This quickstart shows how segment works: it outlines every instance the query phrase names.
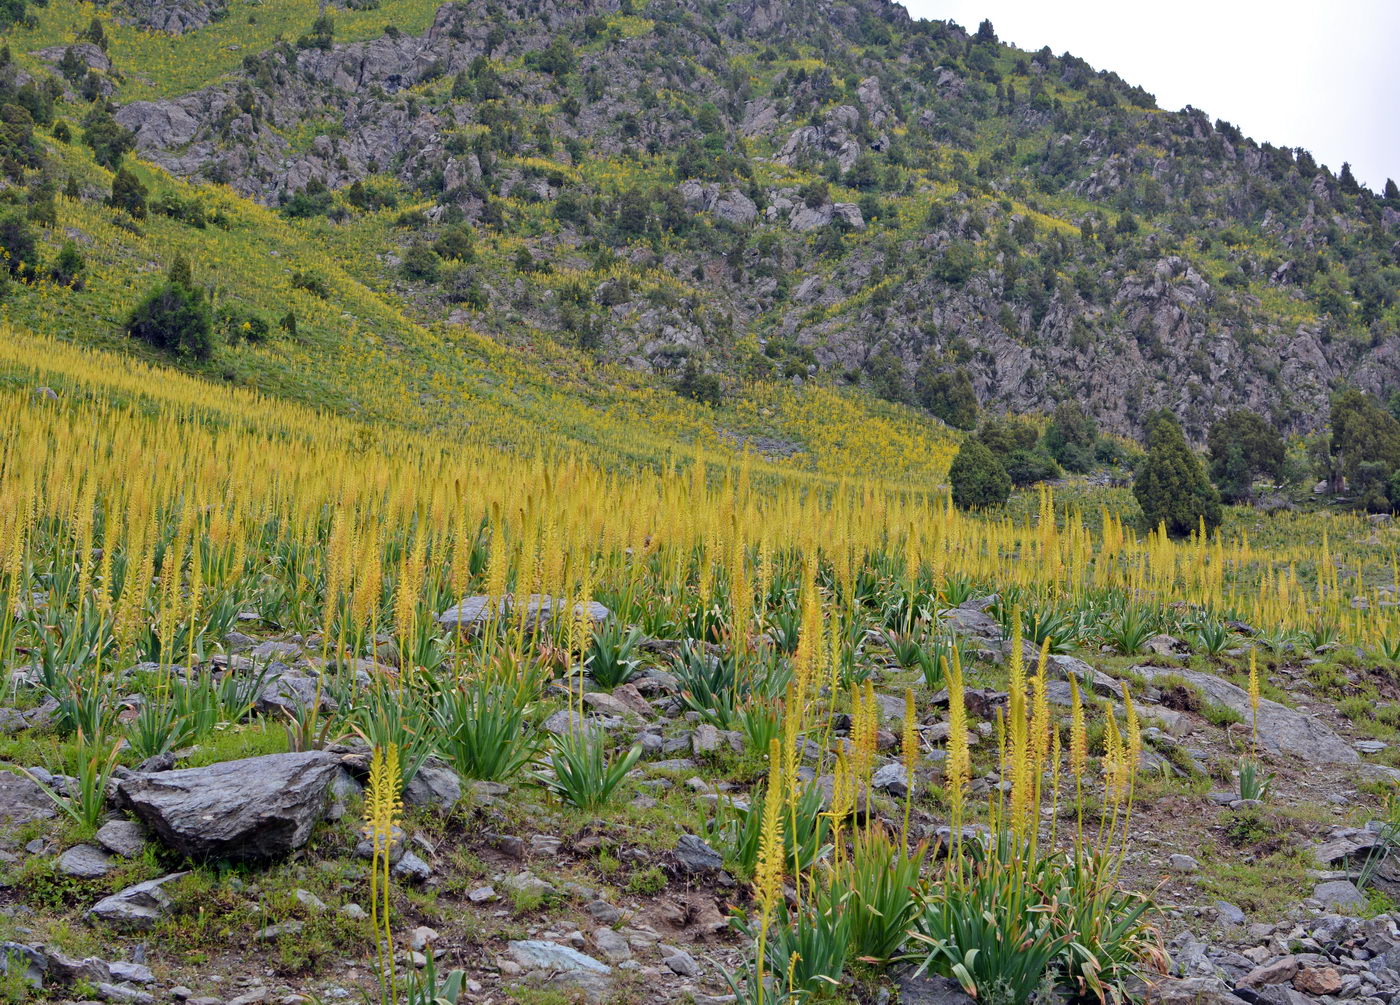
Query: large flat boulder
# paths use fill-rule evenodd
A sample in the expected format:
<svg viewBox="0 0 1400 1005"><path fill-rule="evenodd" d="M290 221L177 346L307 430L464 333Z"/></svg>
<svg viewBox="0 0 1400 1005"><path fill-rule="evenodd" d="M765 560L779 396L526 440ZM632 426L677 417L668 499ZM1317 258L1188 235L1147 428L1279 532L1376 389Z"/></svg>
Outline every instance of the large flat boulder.
<svg viewBox="0 0 1400 1005"><path fill-rule="evenodd" d="M1268 699L1261 699L1258 712L1258 734L1261 745L1271 753L1297 756L1312 763L1357 763L1360 758L1356 750L1329 727L1318 719ZM1248 693L1243 689L1212 674L1184 669L1140 666L1132 670L1150 682L1166 677L1179 677L1209 699L1234 710L1247 724L1253 717Z"/></svg>
<svg viewBox="0 0 1400 1005"><path fill-rule="evenodd" d="M315 824L324 817L333 788L351 783L339 755L319 750L299 753L277 754L213 764L205 767L141 774L120 782L120 798L166 844L193 859L264 860L283 857L306 842Z"/></svg>
<svg viewBox="0 0 1400 1005"><path fill-rule="evenodd" d="M470 632L480 629L495 618L503 617L508 620L518 617L518 604L524 603L526 627L543 626L557 616L568 615L571 610L577 614L585 614L594 624L604 622L610 615L608 608L599 603L590 601L585 605L575 605L571 608L566 599L533 594L524 599L505 597L493 604L489 596L469 596L440 615L437 620L442 628ZM586 610L579 609L586 605Z"/></svg>

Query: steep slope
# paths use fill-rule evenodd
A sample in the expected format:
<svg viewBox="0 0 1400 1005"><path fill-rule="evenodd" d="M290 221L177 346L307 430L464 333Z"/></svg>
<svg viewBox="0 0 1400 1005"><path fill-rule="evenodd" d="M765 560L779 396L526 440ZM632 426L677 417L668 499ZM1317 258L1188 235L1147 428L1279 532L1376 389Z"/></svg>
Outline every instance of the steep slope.
<svg viewBox="0 0 1400 1005"><path fill-rule="evenodd" d="M179 176L224 183L291 218L353 276L403 305L415 322L466 324L510 345L551 340L694 389L697 375L716 374L732 389L756 378L860 384L889 399L927 404L933 374L966 368L985 406L1038 411L1072 397L1121 433L1159 406L1175 410L1193 436L1228 407L1251 406L1296 432L1318 428L1328 393L1343 380L1385 394L1397 384L1400 197L1379 198L1294 151L1255 142L1198 111L1161 112L1148 94L1069 55L1021 52L947 23L911 21L901 6L881 0L830 3L516 0L485 5L389 0L374 10L330 8L321 22L305 6L274 0L252 7L230 0L217 19L168 37L136 30L160 3L127 1L108 24L108 47L88 89L110 91L142 154ZM50 7L14 47L56 59L84 16Z"/></svg>

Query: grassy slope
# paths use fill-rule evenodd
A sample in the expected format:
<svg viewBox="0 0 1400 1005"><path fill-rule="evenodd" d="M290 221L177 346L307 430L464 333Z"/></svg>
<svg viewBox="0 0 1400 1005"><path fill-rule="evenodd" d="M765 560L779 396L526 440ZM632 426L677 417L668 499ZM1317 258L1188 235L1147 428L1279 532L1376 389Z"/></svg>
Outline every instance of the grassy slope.
<svg viewBox="0 0 1400 1005"><path fill-rule="evenodd" d="M662 463L675 450L728 454L737 435L774 435L802 445L802 452L784 467L838 474L869 474L927 485L942 480L953 439L914 412L827 390L755 385L717 410L686 401L631 371L597 365L584 355L522 333L520 346L505 346L463 326L423 325L406 316L388 283L375 290L341 266L373 244L327 241L329 235L290 222L222 188L192 186L148 165L137 165L154 198L168 191L222 213L228 223L199 230L155 213L133 229L95 198L59 200L59 227L41 233L44 261L51 260L61 242L74 234L88 260L87 287L81 294L46 283L13 287L2 311L15 325L94 347L127 351L156 362L170 362L126 339L120 328L127 309L161 277L177 252L194 262L196 278L221 302L233 302L272 321L292 309L299 319L296 338L280 334L262 345L221 348L213 361L192 367L205 375L372 422L387 422L451 437L469 436L519 448L580 446L623 462ZM49 151L61 177L76 177L86 195L109 191L110 174L92 162L84 147L50 142ZM324 280L331 294L324 300L292 285L296 272L313 272Z"/></svg>

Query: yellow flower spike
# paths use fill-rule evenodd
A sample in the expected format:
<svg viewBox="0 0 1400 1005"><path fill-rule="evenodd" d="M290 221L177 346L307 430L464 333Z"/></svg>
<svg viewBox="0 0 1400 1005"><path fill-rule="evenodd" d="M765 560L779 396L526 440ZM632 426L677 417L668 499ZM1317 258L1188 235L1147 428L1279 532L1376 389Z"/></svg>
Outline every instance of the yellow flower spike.
<svg viewBox="0 0 1400 1005"><path fill-rule="evenodd" d="M365 800L366 821L365 834L370 839L373 850L371 869L371 910L372 926L375 932L378 973L385 1003L397 1001L397 986L394 963L395 956L391 926L389 895L393 836L402 811L402 781L399 750L395 743L384 747L376 747L372 753L369 777Z"/></svg>
<svg viewBox="0 0 1400 1005"><path fill-rule="evenodd" d="M902 845L907 853L909 824L915 785L915 773L920 755L916 707L913 689L906 687L901 742L901 756L905 769L906 792L902 836Z"/></svg>
<svg viewBox="0 0 1400 1005"><path fill-rule="evenodd" d="M1248 694L1251 708L1252 718L1251 726L1254 745L1258 747L1258 716L1261 696L1260 691L1261 686L1257 660L1257 650L1255 646L1251 645L1249 652Z"/></svg>
<svg viewBox="0 0 1400 1005"><path fill-rule="evenodd" d="M1121 687L1124 702L1125 718L1125 751L1127 770L1130 779L1135 778L1141 760L1142 744L1140 724L1134 703L1127 682L1123 680Z"/></svg>
<svg viewBox="0 0 1400 1005"><path fill-rule="evenodd" d="M963 803L970 780L970 744L961 665L955 645L952 649L952 658L945 670L949 695L947 756L945 760L945 787L955 834L959 834Z"/></svg>

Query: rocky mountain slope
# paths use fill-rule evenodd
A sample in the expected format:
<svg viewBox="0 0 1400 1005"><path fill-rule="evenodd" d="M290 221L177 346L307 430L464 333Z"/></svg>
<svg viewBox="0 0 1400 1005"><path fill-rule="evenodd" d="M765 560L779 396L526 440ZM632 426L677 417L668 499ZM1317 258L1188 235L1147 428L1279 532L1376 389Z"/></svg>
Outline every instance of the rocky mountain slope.
<svg viewBox="0 0 1400 1005"><path fill-rule="evenodd" d="M426 208L380 234L395 251L373 263L424 316L467 322L507 339L520 320L598 355L667 374L691 365L731 380L761 374L865 383L885 397L917 401L930 373L965 367L986 406L1040 411L1067 397L1086 402L1109 427L1129 433L1150 409L1171 407L1196 435L1220 411L1245 404L1296 430L1316 428L1328 390L1343 380L1386 394L1395 382L1400 199L1377 197L1298 151L1255 142L1197 110L1159 111L1150 95L1067 54L1021 52L948 23L915 21L887 0L821 3L516 2L442 5L426 32L337 43L334 16L264 52L247 52L239 71L186 95L122 104L116 118L135 133L139 152L180 176L214 180L303 217L355 218L420 194ZM670 278L670 290L641 291L608 275L617 260ZM432 258L399 280L398 260L435 241ZM467 266L438 269L436 259L458 260L461 231L474 248Z"/></svg>

